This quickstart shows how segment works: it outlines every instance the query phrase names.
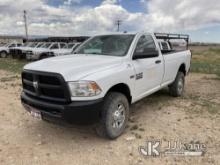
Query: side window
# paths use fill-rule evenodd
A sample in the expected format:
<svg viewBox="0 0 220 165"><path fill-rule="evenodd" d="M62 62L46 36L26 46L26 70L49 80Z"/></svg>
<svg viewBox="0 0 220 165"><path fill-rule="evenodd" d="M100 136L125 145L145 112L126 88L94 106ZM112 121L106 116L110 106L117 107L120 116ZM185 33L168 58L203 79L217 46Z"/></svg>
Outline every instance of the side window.
<svg viewBox="0 0 220 165"><path fill-rule="evenodd" d="M148 50L155 50L156 48L153 38L149 35L145 35L141 36L137 44L135 51L135 53L139 53L141 54Z"/></svg>
<svg viewBox="0 0 220 165"><path fill-rule="evenodd" d="M56 43L52 45L50 49L59 49L58 43Z"/></svg>
<svg viewBox="0 0 220 165"><path fill-rule="evenodd" d="M168 50L169 48L167 43L165 42L161 42L162 48L164 50Z"/></svg>

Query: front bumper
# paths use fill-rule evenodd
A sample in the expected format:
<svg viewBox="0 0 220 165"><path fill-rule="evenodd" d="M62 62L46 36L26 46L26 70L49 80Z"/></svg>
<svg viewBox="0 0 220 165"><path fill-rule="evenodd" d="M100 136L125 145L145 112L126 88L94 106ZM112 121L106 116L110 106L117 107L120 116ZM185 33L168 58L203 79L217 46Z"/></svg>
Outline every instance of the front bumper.
<svg viewBox="0 0 220 165"><path fill-rule="evenodd" d="M34 55L30 54L26 54L26 59L29 60L35 60L36 58Z"/></svg>
<svg viewBox="0 0 220 165"><path fill-rule="evenodd" d="M30 109L27 107L32 107L40 111L43 119L51 121L64 121L70 123L88 123L96 121L99 119L99 116L103 102L103 99L101 99L90 101L77 101L62 105L57 103L51 103L35 99L27 95L23 92L21 94L21 101L26 110L30 112Z"/></svg>

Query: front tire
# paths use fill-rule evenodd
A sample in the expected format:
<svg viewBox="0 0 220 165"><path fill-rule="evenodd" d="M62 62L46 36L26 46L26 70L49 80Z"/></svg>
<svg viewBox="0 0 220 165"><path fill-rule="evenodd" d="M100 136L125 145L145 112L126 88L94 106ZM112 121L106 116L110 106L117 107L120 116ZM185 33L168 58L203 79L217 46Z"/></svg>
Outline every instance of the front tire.
<svg viewBox="0 0 220 165"><path fill-rule="evenodd" d="M174 82L169 86L169 91L172 96L177 97L182 96L184 89L185 81L185 77L183 72L178 72Z"/></svg>
<svg viewBox="0 0 220 165"><path fill-rule="evenodd" d="M104 103L103 108L101 114L101 119L99 124L97 125L96 130L97 134L100 136L105 137L110 139L114 139L120 136L123 132L127 123L129 116L129 105L128 100L125 95L122 94L117 92L112 92L108 93L104 100Z"/></svg>
<svg viewBox="0 0 220 165"><path fill-rule="evenodd" d="M4 52L4 51L0 53L0 57L2 58L6 58L7 56L7 52Z"/></svg>

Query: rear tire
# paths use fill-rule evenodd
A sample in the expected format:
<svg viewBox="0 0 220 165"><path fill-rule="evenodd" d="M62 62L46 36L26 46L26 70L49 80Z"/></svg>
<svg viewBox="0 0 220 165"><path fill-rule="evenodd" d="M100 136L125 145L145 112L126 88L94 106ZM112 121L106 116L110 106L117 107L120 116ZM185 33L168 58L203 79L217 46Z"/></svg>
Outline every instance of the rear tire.
<svg viewBox="0 0 220 165"><path fill-rule="evenodd" d="M96 131L99 136L111 139L114 139L120 136L123 132L127 123L129 116L129 105L128 100L125 95L122 94L117 92L111 92L109 93L108 93L104 100L104 104L103 105L100 123L97 125L96 130Z"/></svg>
<svg viewBox="0 0 220 165"><path fill-rule="evenodd" d="M178 72L174 82L169 86L169 91L171 96L178 97L182 95L184 90L185 81L185 77L183 72Z"/></svg>
<svg viewBox="0 0 220 165"><path fill-rule="evenodd" d="M2 58L6 58L8 54L6 53L8 52L2 51L4 52L0 52L0 57Z"/></svg>

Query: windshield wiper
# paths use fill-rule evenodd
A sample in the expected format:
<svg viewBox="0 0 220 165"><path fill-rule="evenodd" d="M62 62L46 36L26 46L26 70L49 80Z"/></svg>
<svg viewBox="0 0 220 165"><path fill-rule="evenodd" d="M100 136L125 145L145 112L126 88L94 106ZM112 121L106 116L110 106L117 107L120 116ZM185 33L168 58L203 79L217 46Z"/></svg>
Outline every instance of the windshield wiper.
<svg viewBox="0 0 220 165"><path fill-rule="evenodd" d="M90 53L82 53L74 52L74 54L91 54L98 55L102 55L102 54L94 52Z"/></svg>
<svg viewBox="0 0 220 165"><path fill-rule="evenodd" d="M101 53L91 52L93 53L87 53L90 54L96 54L96 55Z"/></svg>

